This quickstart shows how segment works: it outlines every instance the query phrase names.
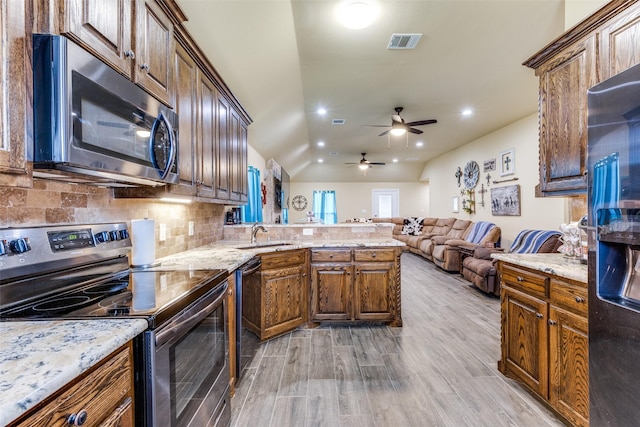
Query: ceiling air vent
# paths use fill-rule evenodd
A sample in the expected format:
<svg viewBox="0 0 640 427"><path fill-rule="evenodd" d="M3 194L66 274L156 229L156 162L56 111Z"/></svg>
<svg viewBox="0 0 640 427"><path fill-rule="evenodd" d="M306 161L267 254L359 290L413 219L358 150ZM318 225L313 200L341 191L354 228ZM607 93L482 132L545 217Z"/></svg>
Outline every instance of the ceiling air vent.
<svg viewBox="0 0 640 427"><path fill-rule="evenodd" d="M343 125L345 123L345 119L332 119L332 125Z"/></svg>
<svg viewBox="0 0 640 427"><path fill-rule="evenodd" d="M422 34L392 34L390 41L387 48L390 49L414 49L422 36Z"/></svg>

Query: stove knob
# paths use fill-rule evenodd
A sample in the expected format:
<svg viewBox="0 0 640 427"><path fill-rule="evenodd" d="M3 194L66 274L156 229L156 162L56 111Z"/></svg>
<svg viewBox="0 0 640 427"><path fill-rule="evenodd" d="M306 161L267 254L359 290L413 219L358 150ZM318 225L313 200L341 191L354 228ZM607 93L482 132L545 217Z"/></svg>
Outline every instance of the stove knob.
<svg viewBox="0 0 640 427"><path fill-rule="evenodd" d="M109 232L105 231L103 231L96 234L95 235L96 240L100 243L104 243L110 241L110 237Z"/></svg>
<svg viewBox="0 0 640 427"><path fill-rule="evenodd" d="M120 239L125 239L129 238L129 235L128 230L124 229L119 231L120 235Z"/></svg>
<svg viewBox="0 0 640 427"><path fill-rule="evenodd" d="M118 231L111 231L109 232L110 236L110 239L111 241L115 241L119 240L119 235Z"/></svg>
<svg viewBox="0 0 640 427"><path fill-rule="evenodd" d="M27 239L23 238L20 238L9 242L9 248L12 252L20 254L28 251L32 249L31 248Z"/></svg>

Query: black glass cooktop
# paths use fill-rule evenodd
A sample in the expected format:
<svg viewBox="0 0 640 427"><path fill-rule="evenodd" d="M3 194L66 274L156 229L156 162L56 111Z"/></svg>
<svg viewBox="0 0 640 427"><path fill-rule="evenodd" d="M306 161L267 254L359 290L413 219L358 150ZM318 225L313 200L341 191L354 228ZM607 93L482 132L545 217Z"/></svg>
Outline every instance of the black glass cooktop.
<svg viewBox="0 0 640 427"><path fill-rule="evenodd" d="M65 318L135 317L145 317L152 328L188 306L198 298L222 283L228 275L227 270L217 270L154 271L140 270L124 271L104 279L99 280L15 306L0 310L0 318L40 319Z"/></svg>

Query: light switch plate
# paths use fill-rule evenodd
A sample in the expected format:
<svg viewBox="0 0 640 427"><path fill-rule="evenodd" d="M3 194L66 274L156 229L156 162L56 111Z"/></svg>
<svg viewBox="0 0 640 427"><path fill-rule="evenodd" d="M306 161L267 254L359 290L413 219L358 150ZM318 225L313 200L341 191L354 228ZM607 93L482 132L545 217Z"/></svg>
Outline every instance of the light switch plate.
<svg viewBox="0 0 640 427"><path fill-rule="evenodd" d="M314 235L313 234L313 228L303 228L303 235L308 236Z"/></svg>
<svg viewBox="0 0 640 427"><path fill-rule="evenodd" d="M195 233L195 225L193 221L189 221L188 226L188 234L189 236L193 236Z"/></svg>
<svg viewBox="0 0 640 427"><path fill-rule="evenodd" d="M166 228L166 224L162 223L160 224L159 225L159 241L161 241L161 242L166 240L166 232L167 232Z"/></svg>

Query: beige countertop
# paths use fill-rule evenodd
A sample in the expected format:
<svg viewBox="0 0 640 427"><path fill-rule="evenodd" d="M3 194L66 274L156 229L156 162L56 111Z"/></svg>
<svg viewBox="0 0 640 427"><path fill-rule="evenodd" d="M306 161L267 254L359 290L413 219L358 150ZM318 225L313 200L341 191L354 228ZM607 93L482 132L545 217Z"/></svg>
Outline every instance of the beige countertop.
<svg viewBox="0 0 640 427"><path fill-rule="evenodd" d="M5 426L55 392L142 332L147 328L147 321L143 319L108 319L100 320L85 320L0 322L0 426Z"/></svg>
<svg viewBox="0 0 640 427"><path fill-rule="evenodd" d="M526 267L557 276L574 280L587 284L588 280L588 272L587 265L582 263L577 259L565 257L564 255L559 253L529 254L509 254L498 253L490 255L495 259Z"/></svg>

